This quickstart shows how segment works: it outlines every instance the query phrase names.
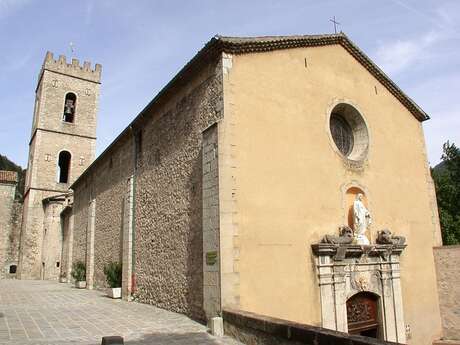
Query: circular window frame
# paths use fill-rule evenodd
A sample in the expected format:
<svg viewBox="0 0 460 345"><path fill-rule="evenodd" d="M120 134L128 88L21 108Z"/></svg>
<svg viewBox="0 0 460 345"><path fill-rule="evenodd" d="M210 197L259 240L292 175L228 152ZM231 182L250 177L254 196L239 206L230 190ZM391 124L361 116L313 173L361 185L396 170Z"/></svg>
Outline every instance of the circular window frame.
<svg viewBox="0 0 460 345"><path fill-rule="evenodd" d="M362 168L368 157L371 138L369 127L363 113L355 103L348 100L341 99L335 100L328 106L326 113L326 129L330 140L330 144L334 152L351 168ZM338 116L348 124L351 128L353 136L353 146L349 154L345 155L343 154L336 144L332 134L330 126L331 118L333 115Z"/></svg>

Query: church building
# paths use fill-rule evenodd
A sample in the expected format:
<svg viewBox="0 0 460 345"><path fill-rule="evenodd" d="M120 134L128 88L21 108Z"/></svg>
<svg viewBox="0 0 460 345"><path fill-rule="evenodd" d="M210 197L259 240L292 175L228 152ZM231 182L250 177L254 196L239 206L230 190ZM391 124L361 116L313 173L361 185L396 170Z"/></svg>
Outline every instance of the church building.
<svg viewBox="0 0 460 345"><path fill-rule="evenodd" d="M204 321L221 314L227 307L292 321L406 344L427 345L442 336L433 248L442 244L434 188L429 169L422 125L430 117L412 100L345 35L341 34L242 38L214 36L94 161L95 125L101 66L94 70L54 59L47 55L37 90L37 103L31 143L19 268L21 276L36 278L70 277L72 263L80 261L86 264L86 289L105 288L104 266L113 261L123 264L122 294L124 299L148 303Z"/></svg>

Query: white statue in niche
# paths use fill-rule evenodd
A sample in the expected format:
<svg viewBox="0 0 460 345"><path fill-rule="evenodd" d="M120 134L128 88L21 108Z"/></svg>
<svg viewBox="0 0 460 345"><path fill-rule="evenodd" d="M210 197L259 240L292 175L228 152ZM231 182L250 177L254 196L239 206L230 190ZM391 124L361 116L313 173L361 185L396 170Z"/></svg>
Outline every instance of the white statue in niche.
<svg viewBox="0 0 460 345"><path fill-rule="evenodd" d="M362 202L363 194L359 193L357 195L353 205L354 223L354 229L357 241L357 244L364 245L368 245L371 243L365 234L368 227L371 223L371 216L369 212Z"/></svg>

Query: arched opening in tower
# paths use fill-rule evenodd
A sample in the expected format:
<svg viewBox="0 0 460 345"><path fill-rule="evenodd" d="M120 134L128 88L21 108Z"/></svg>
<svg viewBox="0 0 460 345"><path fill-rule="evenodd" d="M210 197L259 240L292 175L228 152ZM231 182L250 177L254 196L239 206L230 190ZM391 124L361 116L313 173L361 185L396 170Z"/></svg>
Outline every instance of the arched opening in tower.
<svg viewBox="0 0 460 345"><path fill-rule="evenodd" d="M73 93L67 93L65 99L63 117L63 121L66 122L73 123L74 121L76 102L76 95Z"/></svg>
<svg viewBox="0 0 460 345"><path fill-rule="evenodd" d="M68 183L70 170L71 156L71 154L67 151L62 151L59 153L58 164L59 173L58 176L58 182L61 183Z"/></svg>

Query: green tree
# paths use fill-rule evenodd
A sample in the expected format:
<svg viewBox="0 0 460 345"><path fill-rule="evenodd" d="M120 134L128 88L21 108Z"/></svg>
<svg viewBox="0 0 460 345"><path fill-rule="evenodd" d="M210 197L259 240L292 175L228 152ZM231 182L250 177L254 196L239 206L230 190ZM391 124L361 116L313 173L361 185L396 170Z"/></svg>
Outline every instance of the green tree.
<svg viewBox="0 0 460 345"><path fill-rule="evenodd" d="M442 232L442 236L444 245L460 244L460 149L456 147L454 143L450 144L448 140L443 146L442 162L432 170L432 175L435 183L440 220Z"/></svg>

